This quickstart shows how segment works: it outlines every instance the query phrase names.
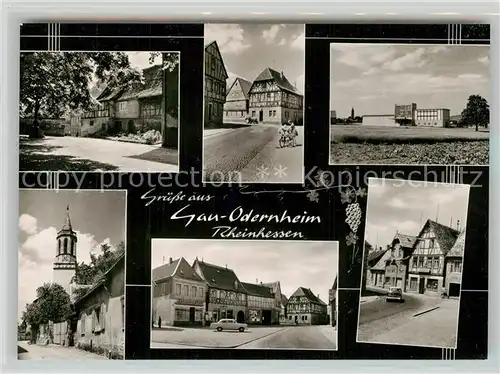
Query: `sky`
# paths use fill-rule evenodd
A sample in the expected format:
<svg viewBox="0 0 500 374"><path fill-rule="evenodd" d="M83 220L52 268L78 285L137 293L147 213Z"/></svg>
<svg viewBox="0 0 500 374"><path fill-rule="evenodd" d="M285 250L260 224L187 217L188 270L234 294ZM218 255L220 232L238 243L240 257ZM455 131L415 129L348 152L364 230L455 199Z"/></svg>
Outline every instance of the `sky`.
<svg viewBox="0 0 500 374"><path fill-rule="evenodd" d="M449 108L452 115L458 115L465 107L468 97L473 94L478 94L489 100L490 67L489 46L461 45L399 45L332 43L330 47L330 109L335 110L338 118L347 118L350 114L351 108L355 107L355 115L380 114L394 114L394 104L407 104L416 103L418 109Z"/></svg>
<svg viewBox="0 0 500 374"><path fill-rule="evenodd" d="M438 216L438 223L448 226L453 222L452 228L457 228L457 220L460 220L460 227L466 227L467 211L470 185L466 185L387 179L370 178L368 186L367 215L366 219L365 238L371 245L385 248L393 239L397 230L402 234L417 236L427 219L435 220Z"/></svg>
<svg viewBox="0 0 500 374"><path fill-rule="evenodd" d="M152 267L155 268L169 261L170 256L174 260L183 256L191 265L197 257L205 262L220 266L226 266L234 271L241 282L252 283L261 282L266 283L280 281L281 291L287 298L299 287L310 288L315 295L319 294L322 301L328 304L328 293L334 282L337 273L338 259L338 242L313 242L265 241L221 240L185 240L153 239L152 244Z"/></svg>
<svg viewBox="0 0 500 374"><path fill-rule="evenodd" d="M156 57L153 62L153 64L150 64L149 60L150 54L150 52L125 52L126 55L128 55L131 66L136 69L141 70L148 67L154 65L159 64L163 61L162 60L161 56Z"/></svg>
<svg viewBox="0 0 500 374"><path fill-rule="evenodd" d="M56 251L56 235L65 222L67 204L69 204L70 217L73 229L77 234L77 261L89 263L91 253L99 253L100 243L107 243L113 247L125 239L125 218L126 196L125 191L102 191L46 190L20 190L19 219L18 225L19 231L19 252L18 316L21 316L26 304L32 302L36 296L36 288L52 280L52 267Z"/></svg>
<svg viewBox="0 0 500 374"><path fill-rule="evenodd" d="M304 94L305 45L304 24L205 24L205 43L215 40L218 45L229 76L227 83L229 87L237 76L252 82L267 66L283 73L295 87Z"/></svg>

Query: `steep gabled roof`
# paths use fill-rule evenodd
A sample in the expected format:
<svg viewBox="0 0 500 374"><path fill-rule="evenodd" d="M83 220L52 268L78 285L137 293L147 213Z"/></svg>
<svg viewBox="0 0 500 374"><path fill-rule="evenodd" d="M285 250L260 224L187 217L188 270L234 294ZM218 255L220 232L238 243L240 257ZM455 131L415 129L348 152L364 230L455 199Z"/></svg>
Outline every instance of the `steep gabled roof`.
<svg viewBox="0 0 500 374"><path fill-rule="evenodd" d="M379 250L374 250L368 253L368 258L367 260L369 265L372 266L377 263L380 259L388 250L386 249L377 249Z"/></svg>
<svg viewBox="0 0 500 374"><path fill-rule="evenodd" d="M248 294L250 295L269 298L274 298L274 293L273 293L271 288L267 286L249 283L242 282L243 287L247 290Z"/></svg>
<svg viewBox="0 0 500 374"><path fill-rule="evenodd" d="M210 287L227 290L238 291L243 292L247 292L245 288L240 281L233 270L226 267L222 267L204 262L196 259L192 267L195 268L197 264L200 268L202 274L202 278L207 282Z"/></svg>
<svg viewBox="0 0 500 374"><path fill-rule="evenodd" d="M393 244L395 240L399 240L401 246L405 248L409 248L409 249L413 248L417 237L409 235L403 234L397 232L393 240Z"/></svg>
<svg viewBox="0 0 500 374"><path fill-rule="evenodd" d="M305 297L311 302L318 303L316 304L327 305L309 289L304 287L300 287L290 296L289 300L294 297Z"/></svg>
<svg viewBox="0 0 500 374"><path fill-rule="evenodd" d="M288 302L288 298L283 294L281 294L281 302L285 307Z"/></svg>
<svg viewBox="0 0 500 374"><path fill-rule="evenodd" d="M459 234L459 231L447 226L438 223L432 220L428 219L424 225L417 238L415 245L417 244L423 233L428 226L434 233L437 241L445 256L451 248L455 243Z"/></svg>
<svg viewBox="0 0 500 374"><path fill-rule="evenodd" d="M291 84L284 74L280 73L273 69L268 67L261 72L254 81L254 83L261 81L273 80L279 88L283 89L283 90L291 92L298 95L302 96L298 89Z"/></svg>
<svg viewBox="0 0 500 374"><path fill-rule="evenodd" d="M391 251L385 249L383 254L376 263L376 264L371 267L370 270L373 271L385 271L386 265L386 261L388 261L391 257Z"/></svg>
<svg viewBox="0 0 500 374"><path fill-rule="evenodd" d="M463 257L464 255L465 241L465 235L466 231L464 228L460 233L456 240L454 244L448 252L446 256L449 257Z"/></svg>
<svg viewBox="0 0 500 374"><path fill-rule="evenodd" d="M245 99L249 100L249 92L252 85L252 83L240 77L237 77L233 82L230 87L227 91L228 94L236 83L237 82L239 82L241 88L244 95Z"/></svg>
<svg viewBox="0 0 500 374"><path fill-rule="evenodd" d="M152 275L152 279L154 283L160 280L165 279L174 275L176 269L179 263L180 259L176 259L171 262L169 262L158 267L153 269Z"/></svg>
<svg viewBox="0 0 500 374"><path fill-rule="evenodd" d="M205 44L205 52L210 45L214 45L220 57L224 71L226 79L230 76L228 75L223 58L217 43L215 40L214 40Z"/></svg>

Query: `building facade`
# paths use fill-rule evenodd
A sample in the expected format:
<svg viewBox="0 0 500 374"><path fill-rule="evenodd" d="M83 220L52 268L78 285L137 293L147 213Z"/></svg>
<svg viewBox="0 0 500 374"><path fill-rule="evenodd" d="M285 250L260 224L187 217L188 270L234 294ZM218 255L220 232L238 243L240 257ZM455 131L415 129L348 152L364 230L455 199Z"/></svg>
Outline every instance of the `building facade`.
<svg viewBox="0 0 500 374"><path fill-rule="evenodd" d="M405 293L407 285L407 273L409 261L411 257L416 239L416 237L399 233L398 231L391 243L389 251L390 251L390 257L386 263L385 278L384 288L395 287L400 287Z"/></svg>
<svg viewBox="0 0 500 374"><path fill-rule="evenodd" d="M253 82L249 92L249 113L251 118L262 124L281 124L290 120L301 126L303 118L303 96L289 81L284 74L270 68L265 68Z"/></svg>
<svg viewBox="0 0 500 374"><path fill-rule="evenodd" d="M223 123L245 123L248 116L249 104L249 93L252 83L242 78L237 77L229 88L224 106L224 110Z"/></svg>
<svg viewBox="0 0 500 374"><path fill-rule="evenodd" d="M242 286L247 290L247 301L248 315L247 322L250 324L260 324L264 325L279 324L279 309L276 311L276 300L271 288L262 284L255 284L242 282Z"/></svg>
<svg viewBox="0 0 500 374"><path fill-rule="evenodd" d="M194 270L183 257L174 261L170 258L168 263L154 269L152 273L152 314L153 324L157 326L161 325L166 326L202 326L204 319L206 296L206 284L203 280Z"/></svg>
<svg viewBox="0 0 500 374"><path fill-rule="evenodd" d="M412 126L416 124L416 114L417 106L416 102L411 104L395 104L395 112L394 117L397 124L402 125Z"/></svg>
<svg viewBox="0 0 500 374"><path fill-rule="evenodd" d="M200 277L204 280L208 287L205 304L205 320L206 324L218 321L225 318L231 319L235 319L239 322L246 322L248 317L247 312L247 291L242 284L232 269L211 264L196 259L193 264L193 268Z"/></svg>
<svg viewBox="0 0 500 374"><path fill-rule="evenodd" d="M228 78L228 74L225 67L222 56L216 41L212 41L205 46L205 68L204 72L205 77L204 98L204 122L205 126L216 125L222 125L223 121L223 116L224 106L226 99L226 81Z"/></svg>
<svg viewBox="0 0 500 374"><path fill-rule="evenodd" d="M72 136L90 136L98 132L107 132L111 134L121 132L133 133L154 130L160 131L164 136L164 143L170 147L178 147L179 74L179 66L175 67L172 71L168 69L163 69L161 64L143 69L144 83L135 85L131 87L118 87L112 88L105 86L95 90L91 90L91 94L96 96L92 98L94 104L91 110L80 113L74 113L70 119L70 132Z"/></svg>
<svg viewBox="0 0 500 374"><path fill-rule="evenodd" d="M88 292L80 297L75 301L74 306L77 317L76 325L75 344L78 348L89 350L105 355L112 358L123 358L124 352L124 315L125 311L124 292L125 257L123 254L112 267L110 267L99 282L92 287Z"/></svg>
<svg viewBox="0 0 500 374"><path fill-rule="evenodd" d="M445 226L428 219L416 239L409 265L409 281L407 291L416 293L434 295L439 295L444 286L445 270L445 257L450 249L456 242L459 232L451 227Z"/></svg>
<svg viewBox="0 0 500 374"><path fill-rule="evenodd" d="M324 325L329 323L329 320L327 310L327 304L325 303L309 289L300 286L290 297L287 304L287 315L289 322L301 325Z"/></svg>
<svg viewBox="0 0 500 374"><path fill-rule="evenodd" d="M436 109L416 109L415 119L415 123L417 126L430 127L445 127L449 126L450 122L450 110L443 108L438 108Z"/></svg>
<svg viewBox="0 0 500 374"><path fill-rule="evenodd" d="M281 292L281 285L279 281L273 282L263 283L263 285L270 288L273 295L274 295L275 301L273 307L273 323L276 323L280 321L284 320L286 313L286 306L287 298Z"/></svg>
<svg viewBox="0 0 500 374"><path fill-rule="evenodd" d="M329 310L330 324L335 327L337 323L337 276L330 290L329 288L329 304L328 302Z"/></svg>
<svg viewBox="0 0 500 374"><path fill-rule="evenodd" d="M460 297L462 275L463 261L464 252L465 244L465 229L462 229L454 245L447 254L445 258L445 288L446 292L449 297Z"/></svg>

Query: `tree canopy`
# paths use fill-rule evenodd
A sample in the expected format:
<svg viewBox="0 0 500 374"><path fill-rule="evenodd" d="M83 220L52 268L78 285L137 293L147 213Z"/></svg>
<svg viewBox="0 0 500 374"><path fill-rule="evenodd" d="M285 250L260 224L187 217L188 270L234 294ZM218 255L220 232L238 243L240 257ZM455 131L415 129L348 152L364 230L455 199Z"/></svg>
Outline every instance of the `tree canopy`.
<svg viewBox="0 0 500 374"><path fill-rule="evenodd" d="M26 304L26 309L23 314L23 320L28 324L35 326L46 324L50 321L54 322L67 320L71 317L72 313L70 298L69 294L65 291L63 287L54 283L46 283L37 289L37 299L30 304Z"/></svg>
<svg viewBox="0 0 500 374"><path fill-rule="evenodd" d="M95 104L90 94L90 87L93 81L97 81L111 88L136 84L141 81L142 73L131 66L128 55L123 52L29 52L20 54L20 111L21 117L30 117L36 120L41 117L60 117L71 110L88 110ZM179 53L150 53L149 61L152 65L156 58L162 56L163 68L172 70L179 64Z"/></svg>
<svg viewBox="0 0 500 374"><path fill-rule="evenodd" d="M488 127L490 119L489 105L486 99L479 95L471 95L468 99L467 105L462 112L461 117L461 122L469 126L474 124L477 132L479 126Z"/></svg>
<svg viewBox="0 0 500 374"><path fill-rule="evenodd" d="M101 253L97 254L90 254L90 263L86 264L82 262L78 264L75 275L72 280L77 284L84 285L92 285L99 281L104 274L108 271L125 252L125 247L123 242L120 242L115 250L112 250L111 246L105 243L101 245L100 249ZM87 289L84 288L80 289L76 289L75 293L78 297L87 292Z"/></svg>

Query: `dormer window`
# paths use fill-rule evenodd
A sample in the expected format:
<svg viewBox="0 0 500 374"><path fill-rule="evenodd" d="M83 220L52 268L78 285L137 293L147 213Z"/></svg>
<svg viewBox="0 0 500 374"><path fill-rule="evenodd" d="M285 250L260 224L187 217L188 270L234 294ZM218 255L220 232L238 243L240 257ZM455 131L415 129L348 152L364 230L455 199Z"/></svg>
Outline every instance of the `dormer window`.
<svg viewBox="0 0 500 374"><path fill-rule="evenodd" d="M234 282L234 288L237 289L238 287L238 282L236 279Z"/></svg>

